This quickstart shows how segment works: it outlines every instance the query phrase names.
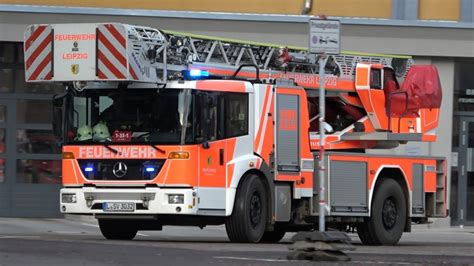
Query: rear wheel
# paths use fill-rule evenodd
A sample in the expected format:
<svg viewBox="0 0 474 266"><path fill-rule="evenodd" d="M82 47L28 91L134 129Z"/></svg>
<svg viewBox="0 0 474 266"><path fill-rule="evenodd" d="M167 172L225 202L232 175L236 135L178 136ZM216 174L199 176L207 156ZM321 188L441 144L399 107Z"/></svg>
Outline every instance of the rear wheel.
<svg viewBox="0 0 474 266"><path fill-rule="evenodd" d="M365 223L358 226L357 231L362 243L368 245L393 245L397 244L403 233L407 218L406 212L407 210L407 206L402 188L400 186L394 179L386 179L378 187L373 198L371 217L365 220Z"/></svg>
<svg viewBox="0 0 474 266"><path fill-rule="evenodd" d="M243 182L238 189L232 214L226 221L226 232L231 242L240 242L255 243L259 242L264 234L267 220L267 199L264 184L257 175L250 175L243 178Z"/></svg>
<svg viewBox="0 0 474 266"><path fill-rule="evenodd" d="M113 240L132 240L136 235L138 230L135 223L128 221L117 220L103 219L99 219L99 226L102 234L106 239Z"/></svg>

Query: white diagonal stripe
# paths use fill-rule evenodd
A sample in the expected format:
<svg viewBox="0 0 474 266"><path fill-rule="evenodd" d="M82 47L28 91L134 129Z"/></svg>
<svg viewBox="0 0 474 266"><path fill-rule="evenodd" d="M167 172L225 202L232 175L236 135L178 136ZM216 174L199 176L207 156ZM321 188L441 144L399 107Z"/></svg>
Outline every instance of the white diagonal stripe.
<svg viewBox="0 0 474 266"><path fill-rule="evenodd" d="M99 51L101 51L104 56L110 61L112 65L116 67L121 73L126 75L127 68L112 54L108 48L99 41L98 45L99 47Z"/></svg>
<svg viewBox="0 0 474 266"><path fill-rule="evenodd" d="M98 68L107 78L107 80L115 80L117 79L114 74L110 71L109 70L102 62L103 61L98 60Z"/></svg>
<svg viewBox="0 0 474 266"><path fill-rule="evenodd" d="M123 69L127 67L123 65L122 64L106 46L99 41L99 51L101 51L105 56L117 69L121 71L125 71L127 69L123 70ZM124 55L125 61L125 62L127 61Z"/></svg>
<svg viewBox="0 0 474 266"><path fill-rule="evenodd" d="M116 48L118 52L125 56L125 50L126 50L116 39L113 35L105 26L106 25L102 25L98 27L101 35L102 33L106 39ZM121 27L115 27L116 30L122 35L125 40L127 40L126 35L122 32Z"/></svg>
<svg viewBox="0 0 474 266"><path fill-rule="evenodd" d="M33 62L29 69L26 69L26 77L29 78L38 67L38 66L51 51L52 47L51 43L45 47L45 48L38 56ZM51 69L51 63L49 63L50 64L44 67L50 69Z"/></svg>
<svg viewBox="0 0 474 266"><path fill-rule="evenodd" d="M261 123L260 118L262 114L264 111L263 109L265 97L265 90L262 94L262 90L260 89L259 88L259 93L256 93L256 103L258 100L258 109L255 109L259 111L258 116L258 120L256 115L255 117L254 124L255 131L254 136L254 141L257 141L258 133L259 128L260 130Z"/></svg>
<svg viewBox="0 0 474 266"><path fill-rule="evenodd" d="M36 80L44 80L44 79L46 76L51 70L51 63L47 64L49 65L46 65L37 77Z"/></svg>
<svg viewBox="0 0 474 266"><path fill-rule="evenodd" d="M273 91L272 89L267 87L268 88L265 88L270 90L269 97L267 101L267 104L266 109L264 115L264 122L262 126L263 126L260 138L259 147L258 145L257 153L260 154L262 149L265 137L268 120L268 114L270 111L271 104L273 99ZM275 115L272 117L276 117Z"/></svg>
<svg viewBox="0 0 474 266"><path fill-rule="evenodd" d="M45 38L49 38L51 33L51 27L49 26L48 25L45 29L38 37L30 46L26 52L25 50L25 58L30 58L31 55L36 49L44 40Z"/></svg>

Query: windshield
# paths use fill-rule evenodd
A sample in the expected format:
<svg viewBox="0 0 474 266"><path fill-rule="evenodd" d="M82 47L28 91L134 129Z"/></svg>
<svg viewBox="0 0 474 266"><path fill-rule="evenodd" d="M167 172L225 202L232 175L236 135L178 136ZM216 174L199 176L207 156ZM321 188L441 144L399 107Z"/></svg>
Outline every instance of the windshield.
<svg viewBox="0 0 474 266"><path fill-rule="evenodd" d="M162 144L180 144L186 142L186 129L190 124L188 118L193 116L190 110L191 98L191 91L175 89L157 90L144 89L112 90L99 89L101 90L86 90L73 96L67 109L66 125L67 129L66 142L70 144L74 143L78 144L111 143L117 144L134 142ZM188 135L192 133L190 129Z"/></svg>
<svg viewBox="0 0 474 266"><path fill-rule="evenodd" d="M65 144L75 145L104 144L110 149L107 144L126 144L133 143L137 144L162 145L195 144L247 135L248 131L249 97L247 93L200 91L185 89L162 89L158 90L148 89L87 89L81 92L70 92L64 98L58 97L58 106L64 107L65 116L60 111L55 117L55 121L64 121L64 127L59 125L57 134L63 139ZM66 99L63 104L61 99Z"/></svg>

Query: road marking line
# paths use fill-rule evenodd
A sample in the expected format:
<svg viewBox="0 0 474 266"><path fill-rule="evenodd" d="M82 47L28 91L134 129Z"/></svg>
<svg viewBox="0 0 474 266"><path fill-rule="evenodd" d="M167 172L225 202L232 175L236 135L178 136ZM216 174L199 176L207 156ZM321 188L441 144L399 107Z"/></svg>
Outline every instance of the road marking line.
<svg viewBox="0 0 474 266"><path fill-rule="evenodd" d="M372 261L349 261L352 263L369 264L381 264L398 265L411 265L416 264L418 263L410 262L411 263L405 262L394 262Z"/></svg>
<svg viewBox="0 0 474 266"><path fill-rule="evenodd" d="M82 232L74 231L50 231L50 233L63 234L82 234Z"/></svg>
<svg viewBox="0 0 474 266"><path fill-rule="evenodd" d="M137 233L137 235L142 236L148 237L149 235L144 234L140 233Z"/></svg>
<svg viewBox="0 0 474 266"><path fill-rule="evenodd" d="M0 239L22 239L27 238L25 239L34 238L40 238L40 236L0 236Z"/></svg>
<svg viewBox="0 0 474 266"><path fill-rule="evenodd" d="M87 226L98 228L100 227L97 225L89 224L85 223L81 223L82 225Z"/></svg>
<svg viewBox="0 0 474 266"><path fill-rule="evenodd" d="M223 259L238 260L255 261L273 262L302 262L300 261L291 260L279 259L269 259L255 258L237 257L227 257L224 256L220 257L214 257L212 258L219 259Z"/></svg>
<svg viewBox="0 0 474 266"><path fill-rule="evenodd" d="M212 258L219 259L223 259L240 260L253 261L274 262L301 262L306 261L310 262L310 260L295 260L275 259L265 259L257 258L237 257L228 257L223 256L219 257L214 257ZM414 263L402 262L393 262L373 261L350 261L351 263L370 264L380 264L401 265L411 265Z"/></svg>

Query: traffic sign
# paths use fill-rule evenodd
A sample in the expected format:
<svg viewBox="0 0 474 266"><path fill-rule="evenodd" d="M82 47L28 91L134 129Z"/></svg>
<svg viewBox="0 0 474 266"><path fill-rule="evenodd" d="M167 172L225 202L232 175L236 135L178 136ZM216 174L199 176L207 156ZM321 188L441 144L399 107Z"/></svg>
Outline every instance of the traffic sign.
<svg viewBox="0 0 474 266"><path fill-rule="evenodd" d="M313 19L309 19L309 52L319 54L323 53L330 54L340 54L340 20L331 20Z"/></svg>

